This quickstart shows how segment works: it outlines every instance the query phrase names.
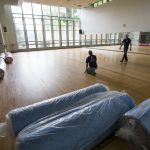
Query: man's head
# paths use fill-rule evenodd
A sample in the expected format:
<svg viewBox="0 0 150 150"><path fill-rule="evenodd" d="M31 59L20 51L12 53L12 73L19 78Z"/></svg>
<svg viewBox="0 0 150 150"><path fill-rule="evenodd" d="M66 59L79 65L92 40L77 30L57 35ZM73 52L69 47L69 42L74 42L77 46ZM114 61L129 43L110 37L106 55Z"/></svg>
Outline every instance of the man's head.
<svg viewBox="0 0 150 150"><path fill-rule="evenodd" d="M93 53L90 49L88 53L90 54L88 55L90 55L94 54Z"/></svg>
<svg viewBox="0 0 150 150"><path fill-rule="evenodd" d="M130 35L126 34L126 38L129 38L129 36Z"/></svg>

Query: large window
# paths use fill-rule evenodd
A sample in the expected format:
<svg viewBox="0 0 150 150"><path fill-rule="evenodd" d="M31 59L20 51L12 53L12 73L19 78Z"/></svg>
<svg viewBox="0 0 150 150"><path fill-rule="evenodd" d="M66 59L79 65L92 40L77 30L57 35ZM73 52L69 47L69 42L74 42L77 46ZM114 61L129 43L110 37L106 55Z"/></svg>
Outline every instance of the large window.
<svg viewBox="0 0 150 150"><path fill-rule="evenodd" d="M73 44L73 38L74 40L73 33L73 21L71 20L68 21L68 25L69 37L69 45L72 46Z"/></svg>
<svg viewBox="0 0 150 150"><path fill-rule="evenodd" d="M79 24L80 24L79 20L75 20L74 22L75 30L74 29L75 33L75 45L79 45L80 43L79 29Z"/></svg>
<svg viewBox="0 0 150 150"><path fill-rule="evenodd" d="M54 46L60 46L60 33L59 28L60 30L59 25L59 20L57 19L53 19L53 26L54 40Z"/></svg>
<svg viewBox="0 0 150 150"><path fill-rule="evenodd" d="M61 32L62 42L62 46L67 46L67 23L66 25L67 21L62 19L61 22Z"/></svg>
<svg viewBox="0 0 150 150"><path fill-rule="evenodd" d="M113 1L111 0L99 0L93 4L92 3L92 7L97 7L109 2Z"/></svg>
<svg viewBox="0 0 150 150"><path fill-rule="evenodd" d="M28 48L26 49L35 48L42 48L53 47L68 46L79 45L79 28L80 24L79 17L79 10L77 9L61 7L45 5L33 3L28 3L24 2L21 6L12 6L12 13L16 32L16 36L19 49L23 49Z"/></svg>

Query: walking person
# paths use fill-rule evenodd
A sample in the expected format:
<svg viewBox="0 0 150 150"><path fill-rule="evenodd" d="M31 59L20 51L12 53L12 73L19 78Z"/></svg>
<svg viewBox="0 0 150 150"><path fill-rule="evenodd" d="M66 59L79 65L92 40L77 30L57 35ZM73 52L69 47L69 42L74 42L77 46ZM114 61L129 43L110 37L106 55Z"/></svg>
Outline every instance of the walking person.
<svg viewBox="0 0 150 150"><path fill-rule="evenodd" d="M88 72L86 73L94 75L96 74L95 70L97 69L97 58L94 54L93 56L93 52L91 50L87 53L89 53L89 55L86 59L86 71L84 72Z"/></svg>
<svg viewBox="0 0 150 150"><path fill-rule="evenodd" d="M120 50L123 44L124 46L124 53L121 61L119 62L123 62L125 59L125 63L129 62L128 61L127 53L129 48L129 44L130 46L130 52L132 50L132 46L131 39L130 40L129 35L126 35L126 37L122 42L120 48Z"/></svg>

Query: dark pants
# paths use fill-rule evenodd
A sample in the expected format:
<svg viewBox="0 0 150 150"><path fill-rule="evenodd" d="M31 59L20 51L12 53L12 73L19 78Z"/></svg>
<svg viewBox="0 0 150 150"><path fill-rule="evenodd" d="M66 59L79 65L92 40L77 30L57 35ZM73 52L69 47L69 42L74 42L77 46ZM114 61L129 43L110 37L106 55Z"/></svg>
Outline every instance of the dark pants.
<svg viewBox="0 0 150 150"><path fill-rule="evenodd" d="M125 58L125 61L128 61L127 53L128 51L128 47L124 47L124 53L121 61L124 61Z"/></svg>
<svg viewBox="0 0 150 150"><path fill-rule="evenodd" d="M95 75L96 74L95 69L96 71L96 68L92 68L88 67L87 69L87 73L90 74Z"/></svg>

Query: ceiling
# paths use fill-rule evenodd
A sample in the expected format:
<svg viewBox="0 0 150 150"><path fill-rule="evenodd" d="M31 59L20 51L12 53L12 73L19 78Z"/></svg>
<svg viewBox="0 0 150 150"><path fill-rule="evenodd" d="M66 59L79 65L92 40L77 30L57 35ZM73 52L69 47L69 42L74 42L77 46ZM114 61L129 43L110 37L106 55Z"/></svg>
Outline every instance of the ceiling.
<svg viewBox="0 0 150 150"><path fill-rule="evenodd" d="M19 2L24 2L22 1L26 2L41 3L43 4L54 5L58 6L71 7L81 8L90 6L92 4L98 0L9 0L12 4L12 1L14 5L18 3Z"/></svg>

